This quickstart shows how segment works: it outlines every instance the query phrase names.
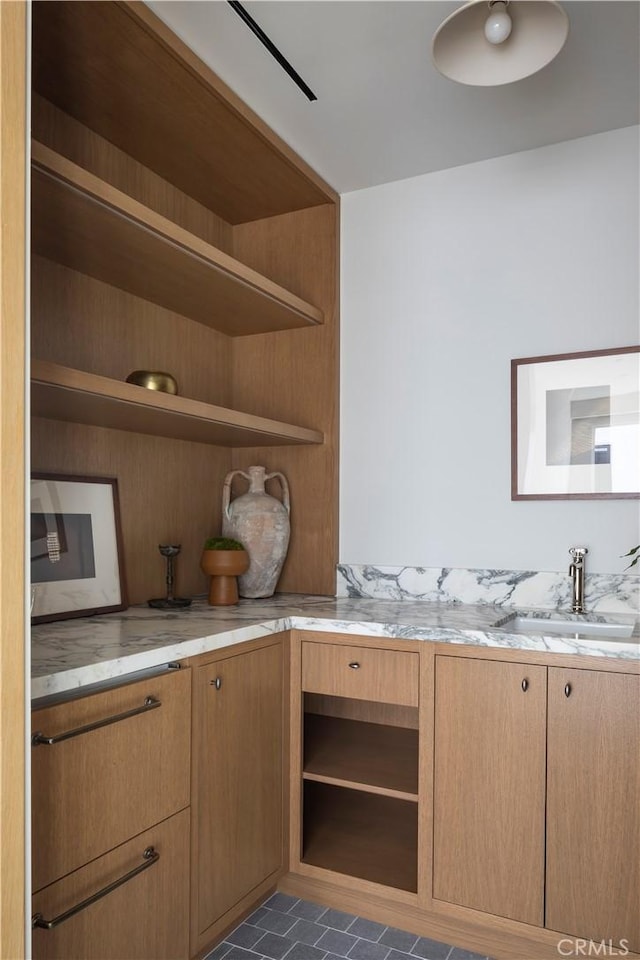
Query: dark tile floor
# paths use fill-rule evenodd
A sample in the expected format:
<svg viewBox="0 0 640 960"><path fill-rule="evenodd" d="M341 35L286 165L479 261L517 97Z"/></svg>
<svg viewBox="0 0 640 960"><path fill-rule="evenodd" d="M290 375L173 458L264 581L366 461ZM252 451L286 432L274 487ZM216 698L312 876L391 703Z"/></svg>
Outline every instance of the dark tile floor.
<svg viewBox="0 0 640 960"><path fill-rule="evenodd" d="M276 893L258 908L207 956L206 960L345 960L466 960L490 960L475 953L425 938L284 894Z"/></svg>

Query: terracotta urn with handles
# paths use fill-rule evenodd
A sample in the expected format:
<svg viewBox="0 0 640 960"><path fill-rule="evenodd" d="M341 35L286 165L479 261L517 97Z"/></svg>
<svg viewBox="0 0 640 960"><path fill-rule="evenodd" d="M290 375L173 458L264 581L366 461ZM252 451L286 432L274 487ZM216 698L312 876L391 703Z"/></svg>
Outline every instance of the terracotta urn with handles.
<svg viewBox="0 0 640 960"><path fill-rule="evenodd" d="M287 554L290 535L290 500L288 483L283 474L278 472L267 473L264 466L250 466L247 472L236 470L229 472L224 481L222 501L222 530L224 536L233 537L241 541L248 553L250 561L248 570L238 578L239 595L244 598L265 598L273 595ZM231 489L233 480L238 475L249 482L249 490L231 501ZM272 479L278 479L282 492L282 501L265 492L265 483Z"/></svg>

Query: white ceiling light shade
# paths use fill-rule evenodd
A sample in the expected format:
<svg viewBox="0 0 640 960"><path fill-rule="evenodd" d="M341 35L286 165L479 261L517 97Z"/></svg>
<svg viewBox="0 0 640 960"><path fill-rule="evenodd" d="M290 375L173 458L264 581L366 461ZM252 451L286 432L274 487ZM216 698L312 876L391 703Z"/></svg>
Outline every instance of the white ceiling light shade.
<svg viewBox="0 0 640 960"><path fill-rule="evenodd" d="M432 53L436 68L445 76L460 83L479 86L494 86L515 82L540 70L555 58L564 45L568 34L569 24L567 14L556 0L518 0L491 2L484 0L471 0L442 22L433 38Z"/></svg>

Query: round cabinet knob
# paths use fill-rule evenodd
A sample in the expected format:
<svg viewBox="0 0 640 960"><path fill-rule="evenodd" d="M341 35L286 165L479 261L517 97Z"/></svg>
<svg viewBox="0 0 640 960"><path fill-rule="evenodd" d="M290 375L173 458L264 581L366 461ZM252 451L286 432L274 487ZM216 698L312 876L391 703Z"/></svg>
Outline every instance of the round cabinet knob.
<svg viewBox="0 0 640 960"><path fill-rule="evenodd" d="M350 662L348 665L350 669L356 670L360 668L360 664L361 663L353 661L355 662Z"/></svg>
<svg viewBox="0 0 640 960"><path fill-rule="evenodd" d="M521 683L521 687L522 691L526 693L529 687L529 682L527 678L523 678L522 682Z"/></svg>
<svg viewBox="0 0 640 960"><path fill-rule="evenodd" d="M564 689L564 693L567 698L571 695L572 689L571 684L567 682L565 685Z"/></svg>
<svg viewBox="0 0 640 960"><path fill-rule="evenodd" d="M216 677L215 679L210 681L210 685L214 686L216 690L220 690L222 685L222 678L220 677Z"/></svg>

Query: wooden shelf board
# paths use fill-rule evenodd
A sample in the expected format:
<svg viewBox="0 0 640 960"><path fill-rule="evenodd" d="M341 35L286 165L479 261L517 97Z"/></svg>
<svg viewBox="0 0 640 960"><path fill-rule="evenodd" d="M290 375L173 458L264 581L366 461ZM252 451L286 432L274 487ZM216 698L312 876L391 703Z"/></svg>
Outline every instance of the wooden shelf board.
<svg viewBox="0 0 640 960"><path fill-rule="evenodd" d="M306 781L304 791L304 819L303 862L336 872L415 893L417 889L417 840L418 810L415 804L393 798L348 790L326 784Z"/></svg>
<svg viewBox="0 0 640 960"><path fill-rule="evenodd" d="M130 197L41 144L34 142L32 146L32 235L34 252L232 336L241 336L316 325L323 322L322 311L220 250Z"/></svg>
<svg viewBox="0 0 640 960"><path fill-rule="evenodd" d="M267 446L322 443L324 437L321 432L260 417L182 397L159 392L33 358L31 408L34 416L184 440L226 446Z"/></svg>
<svg viewBox="0 0 640 960"><path fill-rule="evenodd" d="M418 730L306 713L304 728L304 778L346 786L417 802L418 794Z"/></svg>
<svg viewBox="0 0 640 960"><path fill-rule="evenodd" d="M219 78L142 3L42 2L33 5L33 82L35 91L231 223L248 222L338 200L334 191L251 111Z"/></svg>
<svg viewBox="0 0 640 960"><path fill-rule="evenodd" d="M303 773L303 779L310 781L328 784L378 795L392 797L410 802L417 803L418 799L417 794L409 793L379 786L374 784L368 784L353 780L312 773Z"/></svg>

